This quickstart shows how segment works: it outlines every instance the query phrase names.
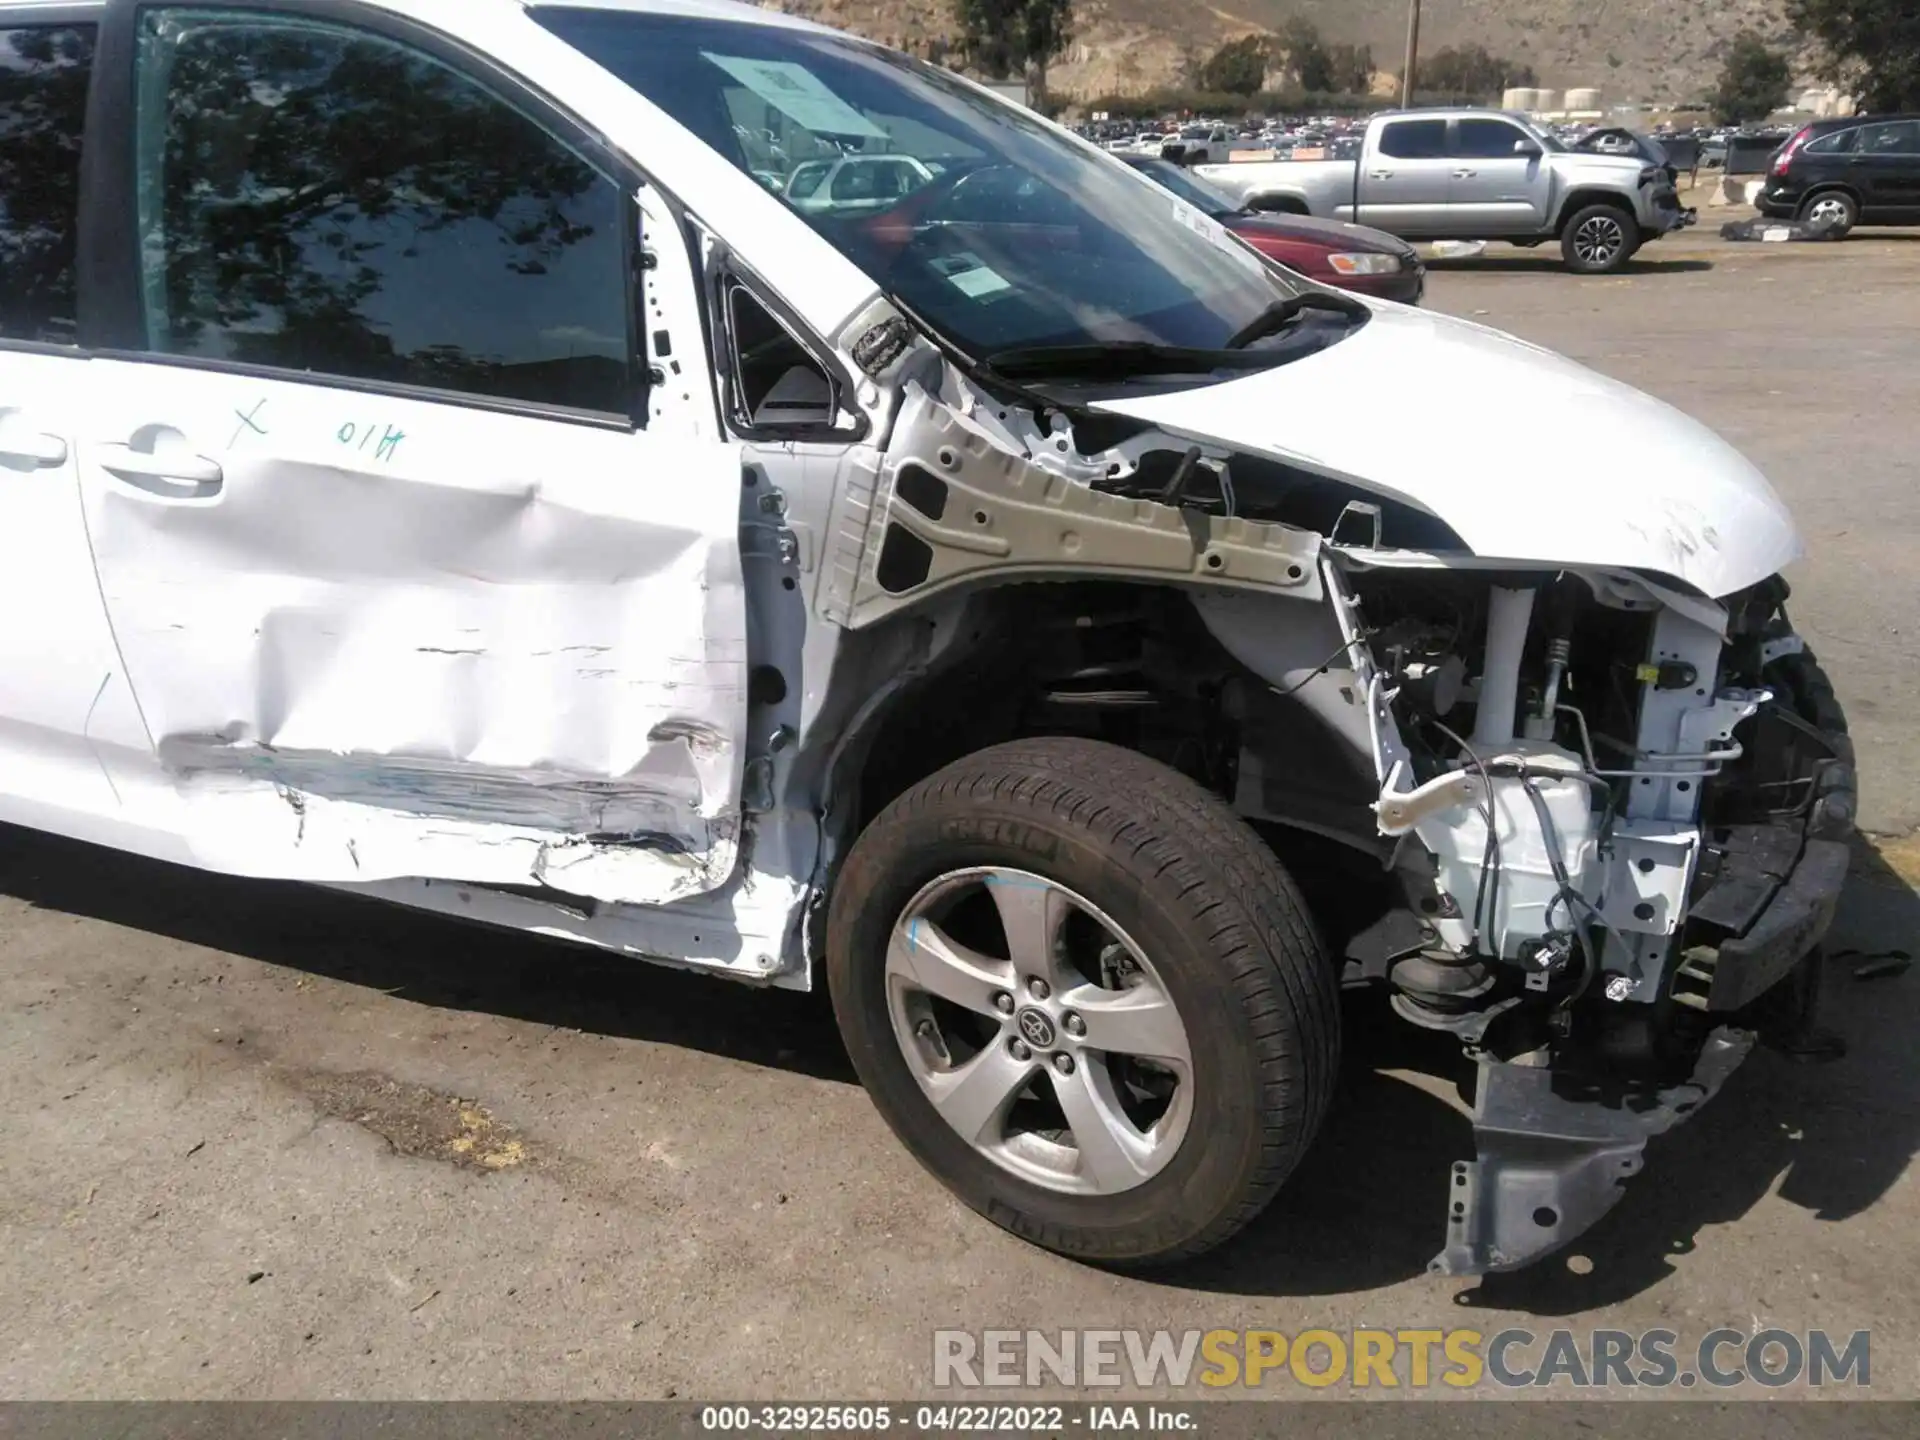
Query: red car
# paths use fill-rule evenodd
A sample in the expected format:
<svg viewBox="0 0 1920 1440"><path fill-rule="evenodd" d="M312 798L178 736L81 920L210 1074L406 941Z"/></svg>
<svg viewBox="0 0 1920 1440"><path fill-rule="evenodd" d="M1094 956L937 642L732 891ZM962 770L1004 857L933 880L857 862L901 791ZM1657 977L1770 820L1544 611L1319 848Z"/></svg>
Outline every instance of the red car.
<svg viewBox="0 0 1920 1440"><path fill-rule="evenodd" d="M1319 283L1407 304L1418 304L1423 298L1426 274L1424 265L1414 248L1397 237L1369 227L1302 216L1248 210L1169 160L1148 156L1116 156L1184 201L1225 225L1263 255Z"/></svg>

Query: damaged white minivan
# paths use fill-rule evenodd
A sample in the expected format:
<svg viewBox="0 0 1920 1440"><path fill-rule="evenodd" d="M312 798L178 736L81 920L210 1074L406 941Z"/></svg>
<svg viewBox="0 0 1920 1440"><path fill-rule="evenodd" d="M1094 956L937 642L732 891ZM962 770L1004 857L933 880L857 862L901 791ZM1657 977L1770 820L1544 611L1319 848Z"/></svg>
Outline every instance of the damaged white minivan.
<svg viewBox="0 0 1920 1440"><path fill-rule="evenodd" d="M1315 288L1094 148L946 72L844 35L719 0L1 0L0 189L0 819L219 872L303 880L765 985L829 988L851 1058L900 1139L965 1202L1031 1241L1092 1261L1141 1264L1198 1254L1256 1217L1326 1121L1341 1049L1342 987L1376 987L1402 1022L1455 1035L1473 1061L1477 1153L1433 1180L1434 1269L1462 1275L1521 1266L1574 1238L1615 1202L1647 1142L1707 1098L1750 1046L1763 1002L1798 995L1843 880L1856 785L1842 714L1782 609L1797 534L1766 480L1702 426L1618 384L1481 326Z"/></svg>

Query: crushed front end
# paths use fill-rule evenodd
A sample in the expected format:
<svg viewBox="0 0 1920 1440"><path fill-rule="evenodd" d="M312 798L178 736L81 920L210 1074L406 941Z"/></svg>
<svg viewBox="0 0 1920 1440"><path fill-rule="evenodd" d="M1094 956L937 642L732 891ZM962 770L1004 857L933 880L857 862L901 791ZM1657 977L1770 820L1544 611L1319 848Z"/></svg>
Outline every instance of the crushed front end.
<svg viewBox="0 0 1920 1440"><path fill-rule="evenodd" d="M1304 358L1236 379L1058 383L1040 395L960 372L924 347L900 351L874 374L902 392L882 463L853 475L831 537L827 616L856 631L969 592L1005 591L1005 604L955 612L951 695L938 709L973 723L954 756L1005 734L1082 734L1149 754L1227 799L1293 871L1354 984L1384 987L1402 1021L1457 1036L1473 1063L1476 1154L1450 1174L1438 1274L1521 1268L1573 1240L1616 1204L1647 1143L1707 1101L1746 1054L1767 1017L1829 927L1845 876L1857 793L1851 748L1830 686L1790 626L1781 571L1802 553L1790 516L1759 472L1703 427L1614 382L1479 327L1395 308ZM1584 453L1542 474L1531 434L1510 435L1516 393L1534 425L1619 427L1671 458L1666 470L1595 470ZM1356 423L1352 396L1416 373L1395 391L1395 423ZM1505 437L1483 445L1428 445L1426 436L1459 433ZM984 692L1004 699L996 721L972 700Z"/></svg>
<svg viewBox="0 0 1920 1440"><path fill-rule="evenodd" d="M1396 907L1350 945L1350 975L1386 983L1401 1018L1459 1036L1477 1067L1473 1117L1479 1158L1455 1165L1448 1191L1446 1245L1430 1264L1435 1273L1468 1275L1522 1267L1577 1237L1617 1202L1650 1136L1672 1127L1712 1095L1752 1045L1760 1003L1815 949L1829 926L1846 873L1856 794L1852 750L1829 684L1786 620L1786 583L1774 579L1718 602L1629 573L1415 571L1359 562L1328 566L1375 742L1379 831L1392 839Z"/></svg>

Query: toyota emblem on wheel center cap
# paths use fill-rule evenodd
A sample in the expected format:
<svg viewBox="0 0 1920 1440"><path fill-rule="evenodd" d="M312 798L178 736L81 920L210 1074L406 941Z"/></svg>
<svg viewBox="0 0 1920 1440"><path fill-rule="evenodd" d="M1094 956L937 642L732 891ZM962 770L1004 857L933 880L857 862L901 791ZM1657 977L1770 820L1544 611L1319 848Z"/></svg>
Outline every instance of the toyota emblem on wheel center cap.
<svg viewBox="0 0 1920 1440"><path fill-rule="evenodd" d="M1022 1009L1017 1018L1018 1029L1025 1040L1036 1049L1052 1048L1056 1039L1055 1027L1050 1017L1043 1011L1032 1008Z"/></svg>

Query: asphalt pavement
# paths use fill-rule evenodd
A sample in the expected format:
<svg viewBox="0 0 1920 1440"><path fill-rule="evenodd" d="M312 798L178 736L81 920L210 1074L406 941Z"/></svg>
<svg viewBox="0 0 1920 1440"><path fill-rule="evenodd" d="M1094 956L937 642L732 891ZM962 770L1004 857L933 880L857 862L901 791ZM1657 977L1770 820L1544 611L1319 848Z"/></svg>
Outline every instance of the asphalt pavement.
<svg viewBox="0 0 1920 1440"><path fill-rule="evenodd" d="M1322 1141L1265 1218L1214 1257L1155 1278L1117 1276L1036 1252L954 1203L895 1143L854 1081L824 1005L456 925L324 891L224 880L6 829L0 846L0 1395L57 1398L899 1398L928 1395L935 1329L1505 1327L1872 1330L1874 1395L1920 1397L1920 1193L1910 1166L1920 1135L1920 976L1854 979L1863 958L1915 942L1920 811L1916 454L1920 454L1920 233L1826 246L1722 246L1702 236L1661 243L1624 277L1569 278L1544 253L1496 255L1435 270L1429 303L1568 352L1706 419L1768 470L1803 521L1811 554L1794 572L1796 616L1834 674L1860 740L1867 824L1886 839L1861 848L1828 975L1826 1019L1852 1046L1843 1061L1814 1067L1759 1053L1697 1118L1651 1147L1645 1176L1571 1255L1484 1282L1433 1278L1450 1162L1471 1153L1448 1056L1357 1003L1348 1075ZM1663 463L1625 435L1569 437L1569 445L1612 447L1623 470Z"/></svg>

